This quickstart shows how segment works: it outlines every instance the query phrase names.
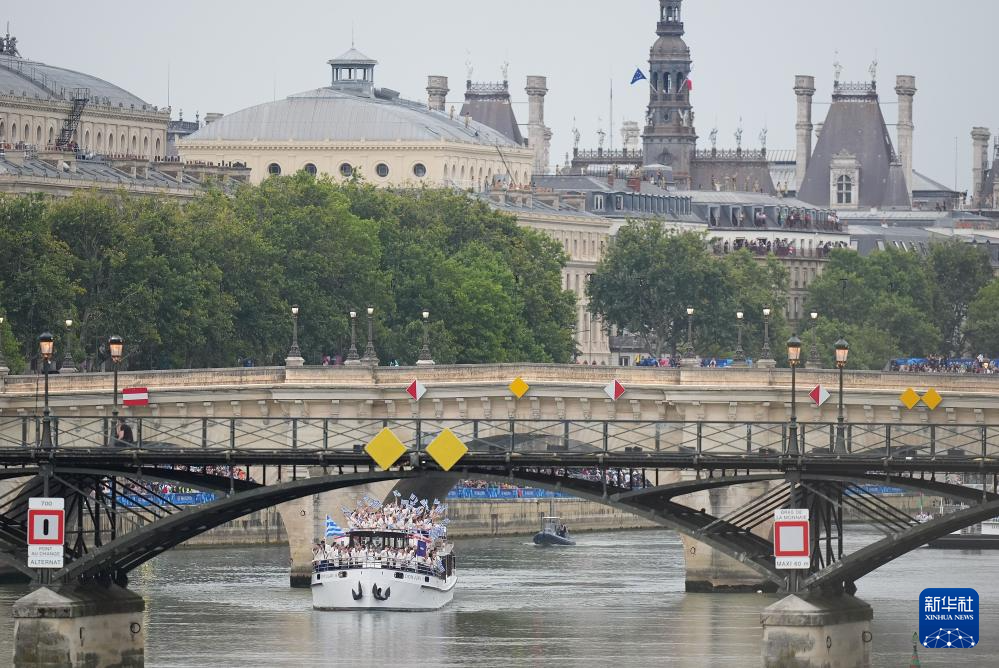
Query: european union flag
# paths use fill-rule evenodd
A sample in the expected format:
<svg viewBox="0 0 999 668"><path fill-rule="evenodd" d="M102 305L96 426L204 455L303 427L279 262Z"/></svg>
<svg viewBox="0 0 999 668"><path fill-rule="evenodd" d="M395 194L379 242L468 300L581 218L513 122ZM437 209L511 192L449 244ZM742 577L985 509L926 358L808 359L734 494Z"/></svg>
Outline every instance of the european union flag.
<svg viewBox="0 0 999 668"><path fill-rule="evenodd" d="M647 78L641 70L640 68L636 68L635 72L630 83L633 84L639 81L643 80L647 80Z"/></svg>

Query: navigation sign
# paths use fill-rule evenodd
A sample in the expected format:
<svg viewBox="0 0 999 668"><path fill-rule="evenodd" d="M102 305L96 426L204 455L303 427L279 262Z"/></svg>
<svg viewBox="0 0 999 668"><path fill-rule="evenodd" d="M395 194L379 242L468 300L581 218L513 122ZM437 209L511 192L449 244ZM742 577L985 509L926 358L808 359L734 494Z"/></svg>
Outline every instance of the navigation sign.
<svg viewBox="0 0 999 668"><path fill-rule="evenodd" d="M426 393L427 389L419 380L415 380L406 388L406 392L415 400L419 401L422 396Z"/></svg>
<svg viewBox="0 0 999 668"><path fill-rule="evenodd" d="M34 568L58 569L63 567L64 533L64 498L29 498L29 507L27 521L28 566Z"/></svg>
<svg viewBox="0 0 999 668"><path fill-rule="evenodd" d="M604 388L605 393L613 400L615 401L624 394L625 390L624 386L619 381L615 379Z"/></svg>
<svg viewBox="0 0 999 668"><path fill-rule="evenodd" d="M807 509L776 509L774 517L774 553L776 569L807 569L810 565L810 558L809 513Z"/></svg>
<svg viewBox="0 0 999 668"><path fill-rule="evenodd" d="M820 384L815 387L808 395L817 407L823 405L830 397L829 392Z"/></svg>
<svg viewBox="0 0 999 668"><path fill-rule="evenodd" d="M123 388L122 393L123 405L128 406L145 406L149 404L149 398L148 389L144 387L136 387L132 388Z"/></svg>
<svg viewBox="0 0 999 668"><path fill-rule="evenodd" d="M530 387L521 377L516 377L510 384L508 388L518 399L523 397L526 394Z"/></svg>

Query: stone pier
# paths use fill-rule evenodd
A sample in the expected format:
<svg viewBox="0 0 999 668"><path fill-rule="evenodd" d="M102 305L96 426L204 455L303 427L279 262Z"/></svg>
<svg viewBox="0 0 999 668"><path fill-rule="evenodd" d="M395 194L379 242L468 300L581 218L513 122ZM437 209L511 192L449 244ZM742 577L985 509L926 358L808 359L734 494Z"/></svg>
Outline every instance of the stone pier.
<svg viewBox="0 0 999 668"><path fill-rule="evenodd" d="M870 665L872 635L870 630L873 611L868 603L849 595L790 594L761 612L761 620L764 630L762 649L763 667L768 668L864 668Z"/></svg>
<svg viewBox="0 0 999 668"><path fill-rule="evenodd" d="M143 597L117 586L57 586L38 588L14 603L15 635L14 668L93 668L107 666L118 668L141 668L144 664Z"/></svg>

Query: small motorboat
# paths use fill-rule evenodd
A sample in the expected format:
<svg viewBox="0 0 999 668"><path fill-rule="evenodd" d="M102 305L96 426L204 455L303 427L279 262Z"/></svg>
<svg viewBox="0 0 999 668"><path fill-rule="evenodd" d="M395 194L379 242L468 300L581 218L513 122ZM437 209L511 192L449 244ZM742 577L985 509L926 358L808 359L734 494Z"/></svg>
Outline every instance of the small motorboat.
<svg viewBox="0 0 999 668"><path fill-rule="evenodd" d="M533 542L538 545L564 545L569 546L577 544L569 536L569 532L566 526L561 522L559 517L550 516L542 518L542 526L540 531L534 535Z"/></svg>

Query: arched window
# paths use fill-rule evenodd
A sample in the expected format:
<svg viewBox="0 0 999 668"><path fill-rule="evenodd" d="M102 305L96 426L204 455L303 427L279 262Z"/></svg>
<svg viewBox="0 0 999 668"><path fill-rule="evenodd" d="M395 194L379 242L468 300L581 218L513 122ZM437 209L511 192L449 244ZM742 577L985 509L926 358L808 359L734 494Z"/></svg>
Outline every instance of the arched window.
<svg viewBox="0 0 999 668"><path fill-rule="evenodd" d="M99 151L103 150L102 139L102 134L99 130L96 136L96 140L95 151Z"/></svg>
<svg viewBox="0 0 999 668"><path fill-rule="evenodd" d="M276 163L269 163L267 170L269 176L277 176L281 174L281 167Z"/></svg>
<svg viewBox="0 0 999 668"><path fill-rule="evenodd" d="M463 184L465 180L465 167L464 164L461 168L460 173L460 182Z"/></svg>
<svg viewBox="0 0 999 668"><path fill-rule="evenodd" d="M842 175L837 178L836 187L836 194L837 204L852 204L853 179L847 175Z"/></svg>
<svg viewBox="0 0 999 668"><path fill-rule="evenodd" d="M11 138L14 142L17 138L17 125L12 123L11 128Z"/></svg>
<svg viewBox="0 0 999 668"><path fill-rule="evenodd" d="M413 168L413 172L416 177L421 178L425 176L427 171L425 165L421 163L416 163Z"/></svg>
<svg viewBox="0 0 999 668"><path fill-rule="evenodd" d="M667 94L671 93L672 88L670 75L667 73L663 73L663 88L664 88L663 92Z"/></svg>
<svg viewBox="0 0 999 668"><path fill-rule="evenodd" d="M36 142L37 144L41 144L43 135L42 125L38 125L36 129Z"/></svg>
<svg viewBox="0 0 999 668"><path fill-rule="evenodd" d="M348 163L342 163L339 168L339 172L343 177L348 178L352 176L354 171L353 167Z"/></svg>
<svg viewBox="0 0 999 668"><path fill-rule="evenodd" d="M127 146L126 137L123 133L120 136L118 147L119 145L119 150L123 152L127 150Z"/></svg>
<svg viewBox="0 0 999 668"><path fill-rule="evenodd" d="M90 133L87 129L84 134L84 139L83 148L90 151ZM41 133L41 129L39 126L39 134Z"/></svg>
<svg viewBox="0 0 999 668"><path fill-rule="evenodd" d="M157 138L155 142L155 151L156 157L161 157L161 142L160 138ZM99 138L98 141L99 143Z"/></svg>
<svg viewBox="0 0 999 668"><path fill-rule="evenodd" d="M29 142L31 136L30 132L30 128L28 124L25 124L23 128L23 133L22 138L23 136L24 141Z"/></svg>
<svg viewBox="0 0 999 668"><path fill-rule="evenodd" d="M148 156L149 146L149 141L148 137L144 137L143 140L143 154L144 156Z"/></svg>
<svg viewBox="0 0 999 668"><path fill-rule="evenodd" d="M107 138L107 149L109 153L113 151L114 149L114 138L112 134L109 134Z"/></svg>
<svg viewBox="0 0 999 668"><path fill-rule="evenodd" d="M131 139L131 149L134 155L138 148L138 146L137 138L134 134Z"/></svg>
<svg viewBox="0 0 999 668"><path fill-rule="evenodd" d="M378 163L376 166L376 173L379 177L384 178L388 176L390 170L387 164L383 163Z"/></svg>
<svg viewBox="0 0 999 668"><path fill-rule="evenodd" d="M0 121L0 140L4 139L5 137L5 125L3 121Z"/></svg>
<svg viewBox="0 0 999 668"><path fill-rule="evenodd" d="M312 163L306 163L304 167L303 166L304 171L313 176L317 175L317 166Z"/></svg>

